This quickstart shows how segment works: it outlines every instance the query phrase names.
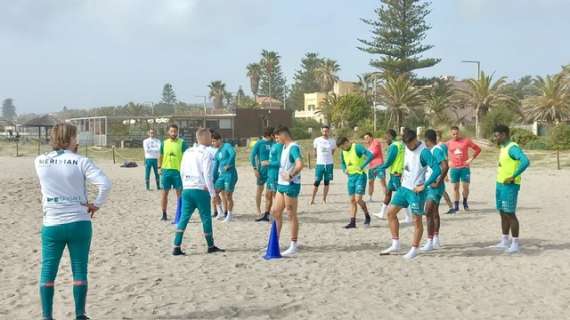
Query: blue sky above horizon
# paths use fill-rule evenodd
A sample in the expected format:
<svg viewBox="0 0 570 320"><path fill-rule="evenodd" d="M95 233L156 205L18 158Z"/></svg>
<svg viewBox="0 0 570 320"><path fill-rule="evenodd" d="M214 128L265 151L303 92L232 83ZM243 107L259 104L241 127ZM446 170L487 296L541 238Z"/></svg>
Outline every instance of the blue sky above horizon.
<svg viewBox="0 0 570 320"><path fill-rule="evenodd" d="M0 1L0 53L0 99L13 98L19 113L59 111L62 107L81 108L159 100L163 83L172 82L179 100L199 104L200 99L193 96L207 94L207 84L213 80L223 80L230 91L236 91L240 85L249 93L249 82L245 75L245 65L257 60L262 49L277 50L282 57L283 70L290 81L305 52L311 51L337 60L341 66L340 78L355 81L356 75L373 70L368 64L371 56L356 49L358 38L369 38L369 29L359 18L373 18L379 0L231 0L84 0ZM570 44L568 40L570 0L432 0L432 14L427 18L432 27L425 42L436 46L424 56L442 58L440 65L418 72L423 76L455 75L459 78L473 77L476 73L476 66L460 63L464 59L481 60L483 70L516 79L526 75L544 75L558 72L561 65L570 63Z"/></svg>

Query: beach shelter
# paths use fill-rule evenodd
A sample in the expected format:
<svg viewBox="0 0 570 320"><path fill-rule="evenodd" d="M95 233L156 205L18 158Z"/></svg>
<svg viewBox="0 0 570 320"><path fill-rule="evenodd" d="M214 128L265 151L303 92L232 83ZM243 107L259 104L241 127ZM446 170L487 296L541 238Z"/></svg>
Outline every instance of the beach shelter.
<svg viewBox="0 0 570 320"><path fill-rule="evenodd" d="M44 129L46 140L48 140L48 135L49 129L53 128L59 121L55 117L48 115L44 115L30 120L23 124L23 127L29 127L38 128L38 156L40 153L42 129Z"/></svg>

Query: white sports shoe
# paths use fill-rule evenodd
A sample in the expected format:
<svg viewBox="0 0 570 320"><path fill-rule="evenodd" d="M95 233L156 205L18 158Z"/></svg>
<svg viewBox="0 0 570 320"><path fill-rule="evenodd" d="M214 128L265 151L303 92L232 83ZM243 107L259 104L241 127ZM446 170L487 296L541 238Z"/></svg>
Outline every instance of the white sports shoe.
<svg viewBox="0 0 570 320"><path fill-rule="evenodd" d="M297 246L292 244L291 244L289 248L281 254L284 256L288 257L296 255L298 252Z"/></svg>
<svg viewBox="0 0 570 320"><path fill-rule="evenodd" d="M433 241L427 240L424 245L420 248L420 250L426 252L434 250Z"/></svg>
<svg viewBox="0 0 570 320"><path fill-rule="evenodd" d="M440 239L434 237L433 242L433 249L436 250L441 249Z"/></svg>
<svg viewBox="0 0 570 320"><path fill-rule="evenodd" d="M505 241L502 241L497 244L491 247L499 250L505 250L509 248L509 243Z"/></svg>
<svg viewBox="0 0 570 320"><path fill-rule="evenodd" d="M390 247L382 251L381 250L381 254L386 255L384 254L389 254L393 252L398 252L400 250L400 246L396 245L391 245Z"/></svg>
<svg viewBox="0 0 570 320"><path fill-rule="evenodd" d="M415 258L416 258L417 254L417 248L413 247L412 247L409 252L405 255L403 257L404 259L411 260Z"/></svg>
<svg viewBox="0 0 570 320"><path fill-rule="evenodd" d="M222 221L225 222L226 222L226 223L231 221L232 219L232 213L229 213L228 211L228 213L224 220Z"/></svg>
<svg viewBox="0 0 570 320"><path fill-rule="evenodd" d="M520 252L520 248L518 244L511 244L511 246L507 249L504 251L508 254L513 254L518 253Z"/></svg>

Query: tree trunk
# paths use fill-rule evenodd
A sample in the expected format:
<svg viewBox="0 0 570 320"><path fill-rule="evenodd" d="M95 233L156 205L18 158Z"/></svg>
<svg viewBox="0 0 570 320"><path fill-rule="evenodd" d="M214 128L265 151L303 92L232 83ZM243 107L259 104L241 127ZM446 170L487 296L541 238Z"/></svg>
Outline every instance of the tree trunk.
<svg viewBox="0 0 570 320"><path fill-rule="evenodd" d="M480 118L479 114L480 108L478 107L476 107L475 112L475 126L476 136L479 140L481 138L480 125Z"/></svg>

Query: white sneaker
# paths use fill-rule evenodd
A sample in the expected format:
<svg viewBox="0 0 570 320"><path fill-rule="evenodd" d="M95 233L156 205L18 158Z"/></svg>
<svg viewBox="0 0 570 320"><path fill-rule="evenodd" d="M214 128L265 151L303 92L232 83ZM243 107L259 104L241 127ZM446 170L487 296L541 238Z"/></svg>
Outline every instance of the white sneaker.
<svg viewBox="0 0 570 320"><path fill-rule="evenodd" d="M412 220L410 216L406 215L404 221L403 220L402 224L411 224L412 222Z"/></svg>
<svg viewBox="0 0 570 320"><path fill-rule="evenodd" d="M403 258L409 260L416 258L417 254L417 248L413 247L412 247L409 252L405 255L404 254Z"/></svg>
<svg viewBox="0 0 570 320"><path fill-rule="evenodd" d="M226 222L226 223L231 221L232 219L232 213L229 213L228 211L228 213L224 220L222 221L225 222Z"/></svg>
<svg viewBox="0 0 570 320"><path fill-rule="evenodd" d="M433 245L432 245L434 250L442 249L441 248L440 239L434 237L433 241Z"/></svg>
<svg viewBox="0 0 570 320"><path fill-rule="evenodd" d="M509 254L513 254L521 252L518 244L511 244L511 246L505 250L505 253Z"/></svg>
<svg viewBox="0 0 570 320"><path fill-rule="evenodd" d="M499 250L505 250L509 248L509 243L505 241L502 241L497 244L491 247Z"/></svg>
<svg viewBox="0 0 570 320"><path fill-rule="evenodd" d="M296 255L298 252L297 246L292 244L291 244L289 248L281 254L284 256L288 257Z"/></svg>
<svg viewBox="0 0 570 320"><path fill-rule="evenodd" d="M419 249L422 251L428 252L434 250L433 241L431 240L429 240L425 242L424 246L423 246Z"/></svg>
<svg viewBox="0 0 570 320"><path fill-rule="evenodd" d="M382 251L381 252L382 255L386 255L391 253L394 252L399 252L400 248L400 246L392 244L389 248L388 248Z"/></svg>

